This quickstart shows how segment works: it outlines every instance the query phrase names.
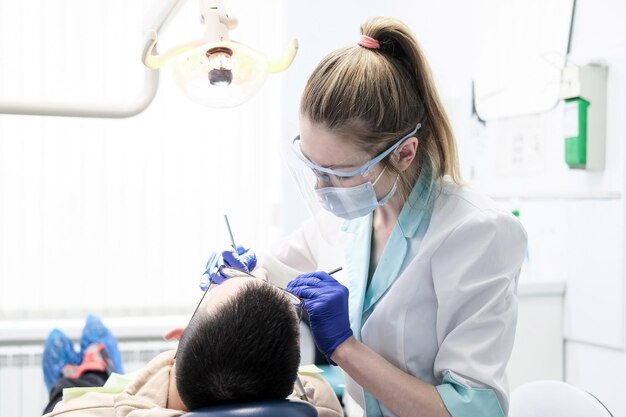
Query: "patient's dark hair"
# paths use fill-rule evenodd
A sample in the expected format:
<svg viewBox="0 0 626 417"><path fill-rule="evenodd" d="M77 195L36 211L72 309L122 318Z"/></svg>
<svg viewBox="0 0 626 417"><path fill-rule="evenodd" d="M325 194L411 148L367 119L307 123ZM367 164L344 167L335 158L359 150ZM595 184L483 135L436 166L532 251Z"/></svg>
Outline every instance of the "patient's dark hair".
<svg viewBox="0 0 626 417"><path fill-rule="evenodd" d="M182 402L191 410L217 404L276 399L284 399L292 392L300 360L299 329L296 314L291 303L280 289L264 283L250 282L230 299L210 313L198 312L188 325L179 343L176 358L176 383Z"/></svg>

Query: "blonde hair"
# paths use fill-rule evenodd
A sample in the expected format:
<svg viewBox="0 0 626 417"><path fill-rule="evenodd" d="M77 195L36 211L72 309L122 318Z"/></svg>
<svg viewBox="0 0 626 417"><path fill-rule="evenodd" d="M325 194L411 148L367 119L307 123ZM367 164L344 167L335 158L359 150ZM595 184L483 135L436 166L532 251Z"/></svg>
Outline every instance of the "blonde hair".
<svg viewBox="0 0 626 417"><path fill-rule="evenodd" d="M427 62L416 40L407 26L398 20L384 17L375 17L368 20L361 26L361 33L377 40L380 44L380 49L370 49L357 45L336 50L325 57L310 76L302 96L300 107L301 114L313 123L319 123L339 135L353 141L365 151L373 156L378 155L421 123L421 127L416 134L419 140L416 157L409 168L400 174L399 190L405 201L424 167L432 169L432 178L439 178L447 174L455 183L461 183L455 139L448 119L440 100ZM388 169L398 172L391 158L387 157L383 162Z"/></svg>

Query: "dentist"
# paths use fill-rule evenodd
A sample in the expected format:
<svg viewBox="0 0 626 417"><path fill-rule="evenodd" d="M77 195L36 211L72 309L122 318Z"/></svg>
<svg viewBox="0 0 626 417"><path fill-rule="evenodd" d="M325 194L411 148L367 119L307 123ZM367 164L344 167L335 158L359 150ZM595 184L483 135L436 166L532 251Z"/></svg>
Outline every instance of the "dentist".
<svg viewBox="0 0 626 417"><path fill-rule="evenodd" d="M513 346L517 316L516 286L527 243L525 231L517 220L486 197L461 184L454 136L425 58L410 30L401 22L388 18L372 18L362 25L362 36L356 45L340 49L325 57L310 76L300 102L300 134L291 142L292 172L306 195L324 211L316 211L313 219L278 245L274 251L258 260L274 282L298 276L288 283L287 289L303 298L317 347L346 373L346 390L364 409L367 416L402 416L505 417L508 410L507 364ZM240 248L242 253L224 253L225 262L252 269L250 252ZM342 265L344 269L334 278L323 272Z"/></svg>

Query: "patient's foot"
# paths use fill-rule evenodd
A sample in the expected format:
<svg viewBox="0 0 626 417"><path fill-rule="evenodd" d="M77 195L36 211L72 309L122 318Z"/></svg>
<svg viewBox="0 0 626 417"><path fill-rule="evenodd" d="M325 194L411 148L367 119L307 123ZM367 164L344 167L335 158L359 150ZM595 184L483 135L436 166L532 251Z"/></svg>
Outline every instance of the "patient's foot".
<svg viewBox="0 0 626 417"><path fill-rule="evenodd" d="M48 336L46 340L42 357L42 364L44 379L49 392L53 385L62 374L62 369L67 365L74 365L79 363L81 358L78 352L74 350L73 342L59 329L53 329Z"/></svg>
<svg viewBox="0 0 626 417"><path fill-rule="evenodd" d="M103 372L109 375L114 371L114 365L103 343L93 343L88 346L84 354L82 363L78 365L67 364L62 370L62 376L69 378L78 378L86 372Z"/></svg>
<svg viewBox="0 0 626 417"><path fill-rule="evenodd" d="M111 360L112 361L113 371L117 373L124 373L123 368L122 361L116 338L113 335L97 316L91 314L87 317L85 326L83 330L81 341L81 354L85 356L88 346L95 343L102 343L106 349Z"/></svg>

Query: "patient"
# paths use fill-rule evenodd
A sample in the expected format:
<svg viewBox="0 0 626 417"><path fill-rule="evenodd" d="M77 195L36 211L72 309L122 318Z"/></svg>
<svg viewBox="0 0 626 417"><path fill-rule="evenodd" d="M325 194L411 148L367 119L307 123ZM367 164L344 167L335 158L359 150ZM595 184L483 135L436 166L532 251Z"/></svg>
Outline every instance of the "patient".
<svg viewBox="0 0 626 417"><path fill-rule="evenodd" d="M208 291L182 335L177 351L169 351L158 355L123 388L80 388L90 391L72 399L76 393L66 389L61 402L61 388L78 386L89 387L100 387L112 371L121 371L121 363L117 346L110 332L101 323L101 337L90 337L80 345L86 345L82 362L74 356L71 341L60 336L56 328L50 335L44 353L44 373L52 397L45 416L93 415L98 416L179 416L187 411L218 404L297 397L294 388L300 356L298 323L295 310L283 291L260 279L242 276L227 279L220 285L213 285ZM308 399L316 407L319 417L342 416L341 406L329 385L318 374L300 376ZM50 362L56 363L54 367L46 366Z"/></svg>

